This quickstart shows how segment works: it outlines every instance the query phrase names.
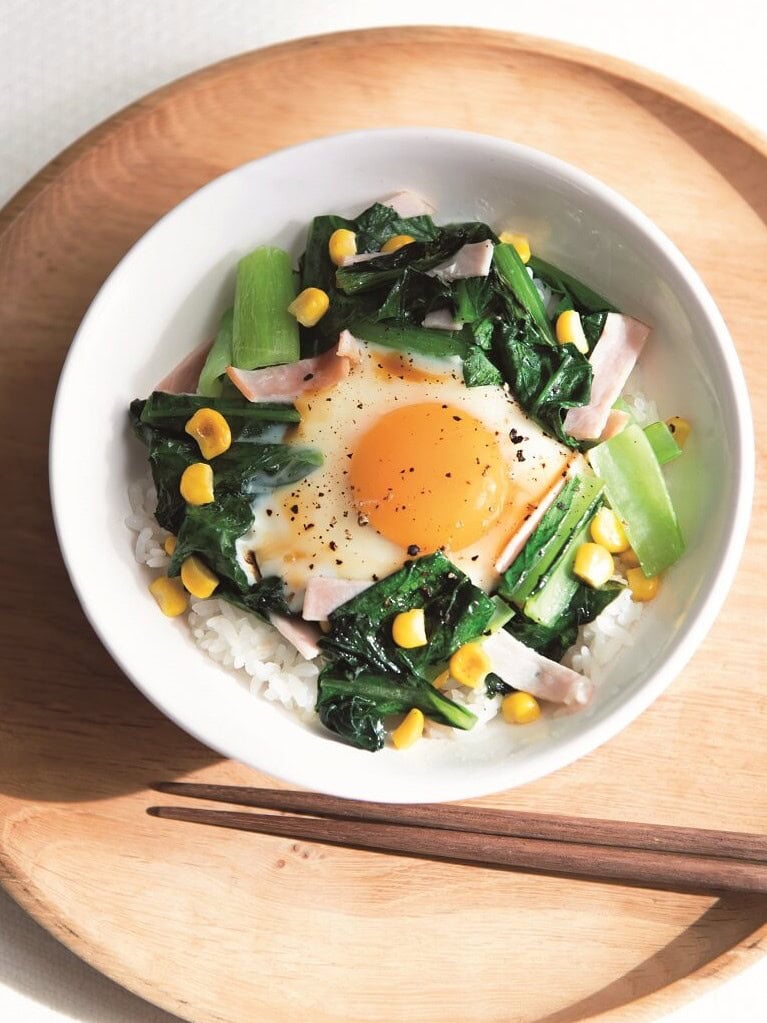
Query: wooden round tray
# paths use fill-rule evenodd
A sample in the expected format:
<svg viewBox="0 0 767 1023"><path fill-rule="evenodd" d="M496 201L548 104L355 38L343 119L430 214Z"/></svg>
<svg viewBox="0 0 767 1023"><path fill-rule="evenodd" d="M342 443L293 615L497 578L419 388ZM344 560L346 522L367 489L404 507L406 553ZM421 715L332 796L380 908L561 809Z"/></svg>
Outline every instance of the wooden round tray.
<svg viewBox="0 0 767 1023"><path fill-rule="evenodd" d="M100 284L131 244L171 206L224 170L292 143L350 129L409 124L467 128L530 144L573 162L618 189L660 224L703 274L730 326L747 373L762 443L767 419L764 292L767 287L767 144L743 126L671 83L613 60L560 45L485 31L415 28L378 30L309 39L239 57L185 78L117 115L59 157L11 202L0 220L0 344L2 348L2 624L4 667L0 684L0 873L7 888L29 912L84 959L150 1000L198 1023L310 1021L575 1023L585 1019L650 1020L757 957L767 934L767 899L680 895L453 866L161 822L146 816L154 780L188 778L259 785L258 775L201 747L161 716L121 675L89 629L69 584L52 532L45 477L51 398L71 337ZM694 660L665 696L615 740L552 777L485 802L498 806L754 831L767 831L765 717L767 506L762 472L747 558L715 627ZM88 433L100 428L83 407L82 457L88 458Z"/></svg>

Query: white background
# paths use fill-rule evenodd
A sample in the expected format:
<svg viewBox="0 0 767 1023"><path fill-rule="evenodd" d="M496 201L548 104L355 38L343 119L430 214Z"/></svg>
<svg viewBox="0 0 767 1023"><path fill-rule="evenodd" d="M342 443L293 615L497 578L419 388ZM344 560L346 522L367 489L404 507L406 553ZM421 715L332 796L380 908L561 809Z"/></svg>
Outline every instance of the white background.
<svg viewBox="0 0 767 1023"><path fill-rule="evenodd" d="M304 35L384 24L466 24L547 36L610 53L670 76L730 109L767 135L767 4L762 0L649 0L637 3L614 0L472 0L411 0L320 2L307 0L79 0L0 0L0 206L47 161L95 124L147 92L187 72L242 51ZM83 964L51 938L0 891L0 1020L4 1023L172 1023L175 1018L133 997ZM767 966L767 959L664 1019L663 1023L751 1023L764 1018ZM297 99L311 105L311 96Z"/></svg>

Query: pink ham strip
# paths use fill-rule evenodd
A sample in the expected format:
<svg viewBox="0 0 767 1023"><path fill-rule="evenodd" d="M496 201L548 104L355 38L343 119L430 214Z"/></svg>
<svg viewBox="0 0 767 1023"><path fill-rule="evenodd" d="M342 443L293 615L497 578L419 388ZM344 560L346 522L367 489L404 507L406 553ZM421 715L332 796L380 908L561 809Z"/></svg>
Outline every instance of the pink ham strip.
<svg viewBox="0 0 767 1023"><path fill-rule="evenodd" d="M483 641L483 648L490 658L493 672L508 684L544 700L557 703L585 705L589 702L593 693L593 685L589 679L567 667L542 656L516 639L506 629L502 628Z"/></svg>
<svg viewBox="0 0 767 1023"><path fill-rule="evenodd" d="M446 282L473 277L486 277L489 273L492 263L494 245L491 240L465 244L448 260L428 272L429 276L437 276L442 280Z"/></svg>
<svg viewBox="0 0 767 1023"><path fill-rule="evenodd" d="M593 371L591 398L589 405L568 410L564 423L564 430L577 440L593 440L599 438L606 425L612 406L619 395L641 352L649 333L650 328L634 318L616 313L609 313L599 340L590 358Z"/></svg>
<svg viewBox="0 0 767 1023"><path fill-rule="evenodd" d="M304 619L308 621L323 621L328 619L330 613L369 587L372 583L365 581L320 577L311 577L307 584L304 599L302 614Z"/></svg>
<svg viewBox="0 0 767 1023"><path fill-rule="evenodd" d="M460 330L463 324L455 320L449 308L441 308L428 313L421 324L425 328L431 328L449 330Z"/></svg>
<svg viewBox="0 0 767 1023"><path fill-rule="evenodd" d="M321 632L318 627L310 623L294 619L272 612L269 617L271 623L284 638L307 660L313 660L321 653L318 642L321 637Z"/></svg>
<svg viewBox="0 0 767 1023"><path fill-rule="evenodd" d="M600 435L599 440L601 442L608 440L620 433L628 424L632 416L628 413L618 409L610 409L605 426Z"/></svg>
<svg viewBox="0 0 767 1023"><path fill-rule="evenodd" d="M185 393L196 393L199 377L213 343L210 338L202 343L180 361L160 382L156 384L154 390L172 394Z"/></svg>
<svg viewBox="0 0 767 1023"><path fill-rule="evenodd" d="M410 190L403 190L387 198L379 200L379 204L391 207L400 218L408 218L423 215L430 215L434 213L436 208L423 197Z"/></svg>
<svg viewBox="0 0 767 1023"><path fill-rule="evenodd" d="M571 461L564 475L560 476L509 540L496 561L495 568L499 573L505 572L517 557L540 522L546 512L551 506L563 488L567 480L572 474L572 470L575 463Z"/></svg>
<svg viewBox="0 0 767 1023"><path fill-rule="evenodd" d="M227 374L232 382L249 401L276 402L293 400L302 394L332 386L349 375L352 364L359 361L361 351L360 344L348 331L343 331L336 346L321 355L290 364L249 371L228 367Z"/></svg>

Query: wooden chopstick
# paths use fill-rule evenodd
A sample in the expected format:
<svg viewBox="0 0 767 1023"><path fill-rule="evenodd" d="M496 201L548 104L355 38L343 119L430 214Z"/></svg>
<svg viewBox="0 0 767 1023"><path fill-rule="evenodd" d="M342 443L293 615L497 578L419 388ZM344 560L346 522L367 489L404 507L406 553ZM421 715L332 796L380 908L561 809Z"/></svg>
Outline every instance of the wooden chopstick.
<svg viewBox="0 0 767 1023"><path fill-rule="evenodd" d="M157 791L167 794L300 814L403 825L414 825L454 831L641 850L753 861L767 864L767 836L755 834L543 814L447 804L393 804L346 799L309 792L194 783L167 782L154 785Z"/></svg>
<svg viewBox="0 0 767 1023"><path fill-rule="evenodd" d="M563 841L548 840L356 820L308 818L276 814L259 814L191 808L158 806L149 808L148 813L162 819L195 823L337 845L494 867L513 868L657 888L705 892L746 892L767 894L767 864L744 860Z"/></svg>

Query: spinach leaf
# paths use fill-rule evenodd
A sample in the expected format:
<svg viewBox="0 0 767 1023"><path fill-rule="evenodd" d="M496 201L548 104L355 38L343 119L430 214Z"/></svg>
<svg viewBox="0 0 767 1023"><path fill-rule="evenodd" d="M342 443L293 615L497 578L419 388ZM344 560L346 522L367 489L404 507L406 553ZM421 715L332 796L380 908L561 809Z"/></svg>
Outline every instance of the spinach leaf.
<svg viewBox="0 0 767 1023"><path fill-rule="evenodd" d="M161 430L168 434L182 438L186 437L185 425L195 412L202 408L211 408L223 415L230 428L233 441L243 442L258 439L274 424L288 424L300 422L300 415L292 404L252 403L240 395L229 397L210 397L188 394L172 394L156 391L144 402L139 414L141 424Z"/></svg>
<svg viewBox="0 0 767 1023"><path fill-rule="evenodd" d="M431 217L424 215L408 218L401 218L393 208L379 203L375 203L359 215L354 222L353 229L357 235L357 248L359 252L378 251L385 242L397 235L408 235L421 242L431 241L438 237L440 229L436 227Z"/></svg>
<svg viewBox="0 0 767 1023"><path fill-rule="evenodd" d="M472 345L463 361L463 374L464 382L467 387L486 386L496 385L500 386L503 382L503 378L499 370L489 359L483 350L475 345Z"/></svg>
<svg viewBox="0 0 767 1023"><path fill-rule="evenodd" d="M491 698L498 695L503 696L515 691L515 688L502 680L499 676L492 672L487 675L485 682L485 691L487 696Z"/></svg>
<svg viewBox="0 0 767 1023"><path fill-rule="evenodd" d="M589 347L589 352L593 349L600 337L602 333L607 315L607 311L591 313L587 315L582 315L581 320L583 328Z"/></svg>
<svg viewBox="0 0 767 1023"><path fill-rule="evenodd" d="M472 324L481 319L489 308L494 298L494 283L491 275L485 276L458 280L455 285L455 297L456 319L464 323Z"/></svg>
<svg viewBox="0 0 767 1023"><path fill-rule="evenodd" d="M277 576L264 577L244 592L229 584L227 580L223 580L220 588L216 591L216 595L245 610L253 612L265 621L269 621L269 612L273 611L285 615L291 614L285 596L285 588L283 580Z"/></svg>
<svg viewBox="0 0 767 1023"><path fill-rule="evenodd" d="M181 496L179 487L182 474L187 467L200 460L199 449L196 443L190 440L182 440L165 435L157 431L151 431L148 437L150 466L157 494L157 505L155 516L160 526L176 534L185 514L186 503Z"/></svg>
<svg viewBox="0 0 767 1023"><path fill-rule="evenodd" d="M533 255L527 265L532 268L534 275L545 283L554 291L562 295L568 304L562 308L573 308L583 313L618 311L609 302L582 282L551 264Z"/></svg>
<svg viewBox="0 0 767 1023"><path fill-rule="evenodd" d="M213 502L198 506L189 505L178 530L176 545L167 574L174 576L179 574L183 562L192 554L201 555L208 566L217 576L228 578L241 590L247 590L250 584L247 576L236 557L236 541L252 526L253 514L250 503L246 498L224 493Z"/></svg>
<svg viewBox="0 0 767 1023"><path fill-rule="evenodd" d="M624 589L621 583L609 582L600 588L595 589L583 583L579 584L567 608L557 621L550 626L541 625L521 615L517 615L503 626L519 640L552 660L560 661L565 652L575 641L578 629L582 625L594 620Z"/></svg>
<svg viewBox="0 0 767 1023"><path fill-rule="evenodd" d="M418 706L426 715L455 727L470 728L475 717L443 696L426 680L430 668L447 660L458 647L482 635L494 613L494 603L440 552L407 563L404 568L372 586L330 614L330 632L319 641L328 663L320 675L317 708L324 723L348 742L370 749L378 749L383 740L383 716ZM390 632L394 616L415 607L424 608L428 645L409 650L396 646Z"/></svg>
<svg viewBox="0 0 767 1023"><path fill-rule="evenodd" d="M393 320L400 325L411 324L420 324L428 312L451 304L452 298L451 288L436 277L428 275L408 266L396 280L386 296L376 315L377 320Z"/></svg>
<svg viewBox="0 0 767 1023"><path fill-rule="evenodd" d="M308 475L324 461L321 452L314 448L290 444L259 443L255 444L232 444L228 450L214 459L212 465L214 472L214 493L244 495L251 499L257 495L297 481Z"/></svg>
<svg viewBox="0 0 767 1023"><path fill-rule="evenodd" d="M494 353L504 376L520 404L541 426L567 446L576 448L579 443L564 432L563 419L568 408L587 404L591 394L592 370L589 361L572 345L552 345L541 337L529 316L523 315L512 322L501 324L494 337Z"/></svg>
<svg viewBox="0 0 767 1023"><path fill-rule="evenodd" d="M476 717L465 708L451 701L419 676L398 675L395 679L387 676L361 672L352 679L339 675L326 668L320 673L317 709L322 723L347 743L372 752L379 750L383 746L385 732L383 718L389 714L402 713L416 707L429 717L443 724L468 730L476 723Z"/></svg>

